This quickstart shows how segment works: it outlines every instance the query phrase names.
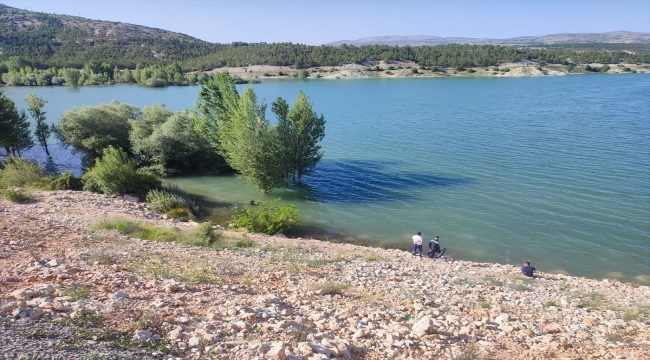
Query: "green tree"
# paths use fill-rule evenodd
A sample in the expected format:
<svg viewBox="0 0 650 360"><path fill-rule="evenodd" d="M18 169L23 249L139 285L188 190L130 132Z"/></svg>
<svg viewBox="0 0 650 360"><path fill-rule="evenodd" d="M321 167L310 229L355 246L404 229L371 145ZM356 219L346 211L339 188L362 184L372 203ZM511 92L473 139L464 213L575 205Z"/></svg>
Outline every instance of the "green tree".
<svg viewBox="0 0 650 360"><path fill-rule="evenodd" d="M133 129L130 136L133 151L139 169L150 171L158 175L163 176L179 174L216 172L224 168L225 162L213 149L205 138L197 133L193 125L196 113L187 109L173 114L164 108L146 107L145 106L143 120L133 121ZM161 122L159 115L165 115L166 110L168 115ZM152 112L152 108L157 110Z"/></svg>
<svg viewBox="0 0 650 360"><path fill-rule="evenodd" d="M34 143L30 130L30 124L24 111L18 111L15 106L14 102L0 91L0 147L4 148L8 154L12 154L19 157L21 151L32 147Z"/></svg>
<svg viewBox="0 0 650 360"><path fill-rule="evenodd" d="M29 107L29 113L36 122L35 127L35 134L39 143L49 157L51 157L48 147L47 141L53 131L53 127L45 122L46 119L45 114L47 113L42 110L47 101L42 98L37 97L37 96L31 92L25 100Z"/></svg>
<svg viewBox="0 0 650 360"><path fill-rule="evenodd" d="M64 113L57 128L57 134L63 143L73 146L75 150L89 157L85 160L91 160L100 156L105 148L112 146L130 152L129 134L131 127L130 120L140 119L142 115L140 109L132 105L120 103L114 100L109 104L101 104L97 106L86 106L69 110Z"/></svg>
<svg viewBox="0 0 650 360"><path fill-rule="evenodd" d="M262 192L266 193L277 187L285 186L284 175L284 170L282 166L278 133L276 129L269 124L265 117L266 105L257 103L257 97L253 89L249 87L240 98L238 106L235 110L229 123L221 125L221 145L224 151L222 154L230 166L238 172L238 176L248 184L258 187Z"/></svg>
<svg viewBox="0 0 650 360"><path fill-rule="evenodd" d="M64 72L64 76L66 85L74 87L78 85L81 75L81 74L78 70L74 69L65 69Z"/></svg>
<svg viewBox="0 0 650 360"><path fill-rule="evenodd" d="M241 97L235 87L236 80L227 73L220 73L199 89L199 98L196 105L198 114L196 122L197 131L208 139L211 144L226 161L230 167L237 171L239 177L249 184L257 187L264 192L285 184L278 133L275 127L271 126L265 116L266 105L258 104L256 95L252 88L247 88Z"/></svg>
<svg viewBox="0 0 650 360"><path fill-rule="evenodd" d="M290 171L298 183L302 183L302 177L311 173L317 164L322 158L323 154L319 142L325 137L325 120L323 114L319 115L313 111L311 101L301 90L298 96L292 105L290 110L286 113L286 101L279 99L273 104L272 110L278 117L278 125L280 141L283 151L283 156L290 158L282 162L285 164L290 164Z"/></svg>

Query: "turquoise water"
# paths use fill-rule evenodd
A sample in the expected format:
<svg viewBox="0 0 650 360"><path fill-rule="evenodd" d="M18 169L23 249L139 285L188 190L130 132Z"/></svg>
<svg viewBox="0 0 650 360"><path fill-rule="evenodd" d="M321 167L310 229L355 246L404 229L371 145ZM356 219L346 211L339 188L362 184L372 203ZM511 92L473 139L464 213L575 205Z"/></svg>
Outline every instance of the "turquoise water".
<svg viewBox="0 0 650 360"><path fill-rule="evenodd" d="M291 102L301 88L312 100L316 111L324 113L327 123L323 148L326 155L304 187L278 190L266 197L229 176L192 177L171 179L191 191L228 205L278 197L301 208L305 231L337 237L351 237L377 244L409 244L412 233L422 230L426 240L438 234L452 256L478 261L520 264L525 258L540 270L597 278L605 277L650 284L650 76L643 74L523 78L377 79L326 81L271 81L253 85L259 97L270 103L279 95ZM197 87L153 89L130 86L83 87L79 88L4 88L5 93L24 106L23 98L31 91L51 102L46 107L50 119L55 120L69 107L117 100L141 106L163 101L172 111L193 106ZM58 168L78 166L78 160L63 153L55 158Z"/></svg>

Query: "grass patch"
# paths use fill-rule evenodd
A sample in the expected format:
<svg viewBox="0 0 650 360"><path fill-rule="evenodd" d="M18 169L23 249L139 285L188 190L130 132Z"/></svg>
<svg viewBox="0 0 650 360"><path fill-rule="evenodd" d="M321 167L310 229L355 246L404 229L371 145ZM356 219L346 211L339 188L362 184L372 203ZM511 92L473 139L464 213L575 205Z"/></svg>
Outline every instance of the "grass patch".
<svg viewBox="0 0 650 360"><path fill-rule="evenodd" d="M91 294L91 292L89 288L83 284L71 284L73 285L66 286L60 289L60 293L64 296L70 296L75 302L79 300L89 298Z"/></svg>
<svg viewBox="0 0 650 360"><path fill-rule="evenodd" d="M581 304L577 307L584 308L592 310L598 310L602 308L605 304L605 300L603 295L595 292L591 292L587 293L580 294Z"/></svg>
<svg viewBox="0 0 650 360"><path fill-rule="evenodd" d="M608 341L616 343L625 343L629 345L632 345L634 340L634 336L633 338L634 333L633 332L623 331L610 331L605 334L605 337Z"/></svg>
<svg viewBox="0 0 650 360"><path fill-rule="evenodd" d="M343 295L344 290L347 288L347 285L338 283L330 282L321 284L317 284L312 287L314 291L318 292L322 295Z"/></svg>
<svg viewBox="0 0 650 360"><path fill-rule="evenodd" d="M133 331L138 331L146 329L152 326L154 322L158 316L155 311L149 310L144 312L140 318L131 324L130 329Z"/></svg>
<svg viewBox="0 0 650 360"><path fill-rule="evenodd" d="M104 319L101 316L89 314L87 315L76 316L75 318L63 318L61 321L62 325L67 326L76 326L84 328L94 328L98 327L103 324Z"/></svg>
<svg viewBox="0 0 650 360"><path fill-rule="evenodd" d="M461 347L461 354L453 358L456 360L481 360L481 351L480 347L475 340L474 340L467 343Z"/></svg>
<svg viewBox="0 0 650 360"><path fill-rule="evenodd" d="M131 270L136 273L150 275L160 279L173 279L180 282L191 284L217 284L221 282L220 278L214 275L212 271L207 264L200 262L196 263L189 260L179 262L180 266L171 264L165 260L159 259L131 263Z"/></svg>
<svg viewBox="0 0 650 360"><path fill-rule="evenodd" d="M481 301L480 304L481 307L485 309L489 309L493 306L492 305L489 301Z"/></svg>
<svg viewBox="0 0 650 360"><path fill-rule="evenodd" d="M518 291L530 291L533 290L529 287L523 284L519 283L511 285L511 287L512 289Z"/></svg>
<svg viewBox="0 0 650 360"><path fill-rule="evenodd" d="M636 309L630 310L625 311L622 316L623 321L640 320L644 320L650 318L650 306L645 305L647 306L637 306Z"/></svg>
<svg viewBox="0 0 650 360"><path fill-rule="evenodd" d="M201 247L213 247L222 243L224 239L222 231L215 231L210 222L204 223L192 229L181 229L174 227L158 227L123 219L113 219L111 220L105 220L95 224L93 227L96 230L102 230L117 231L119 234L141 239L159 242L175 242L180 244ZM240 247L250 247L254 245L253 240L245 238L236 244Z"/></svg>
<svg viewBox="0 0 650 360"><path fill-rule="evenodd" d="M31 193L25 190L7 189L0 191L0 195L7 200L12 202L19 203L26 203L34 200L35 199L31 194Z"/></svg>
<svg viewBox="0 0 650 360"><path fill-rule="evenodd" d="M548 308L552 306L557 307L558 307L558 305L555 301L551 300L550 301L546 301L543 305L544 307Z"/></svg>
<svg viewBox="0 0 650 360"><path fill-rule="evenodd" d="M97 254L93 256L92 256L90 260L91 263L97 262L98 265L112 265L117 263L117 261L113 256L106 254Z"/></svg>

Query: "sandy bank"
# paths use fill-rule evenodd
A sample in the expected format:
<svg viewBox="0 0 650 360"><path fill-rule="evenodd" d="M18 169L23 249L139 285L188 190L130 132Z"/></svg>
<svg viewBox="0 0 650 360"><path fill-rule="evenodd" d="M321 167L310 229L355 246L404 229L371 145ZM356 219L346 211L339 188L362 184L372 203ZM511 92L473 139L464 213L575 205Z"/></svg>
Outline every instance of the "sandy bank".
<svg viewBox="0 0 650 360"><path fill-rule="evenodd" d="M35 354L35 358L87 358L91 356L126 357L116 342L103 335L107 331L125 336L130 345L143 348L131 353L132 358L176 357L192 359L384 359L388 358L445 359L474 352L488 359L570 359L605 358L646 359L650 357L650 287L543 273L533 281L520 276L518 267L444 259L436 260L413 258L408 252L250 234L226 233L224 239L233 245L213 249L139 240L111 232L93 230L93 223L110 218L130 219L158 226L191 229L195 223L175 223L148 210L144 204L86 192L36 192L37 201L28 205L0 202L0 350L11 359ZM62 325L62 319L84 319L83 326ZM236 246L243 238L252 240L253 247ZM151 346L165 340L166 346Z"/></svg>
<svg viewBox="0 0 650 360"><path fill-rule="evenodd" d="M327 66L306 69L308 79L344 79L367 78L414 78L447 77L511 77L534 76L559 76L589 73L585 69L585 64L579 65L570 73L565 65L540 65L535 62L501 64L500 66L478 67L470 68L459 71L452 68L440 69L436 71L429 69L421 69L416 63L407 61L393 61L389 63L368 61L362 64L349 64L335 67ZM261 81L265 79L286 78L296 78L300 72L293 67L285 66L254 65L246 67L224 67L211 70L210 73L227 71L244 79ZM611 65L607 73L611 74L620 73L628 73L632 71L639 73L650 73L650 65L624 64ZM603 64L589 64L593 68L600 68ZM382 71L371 71L376 66L380 67ZM414 73L413 69L417 69L418 73Z"/></svg>

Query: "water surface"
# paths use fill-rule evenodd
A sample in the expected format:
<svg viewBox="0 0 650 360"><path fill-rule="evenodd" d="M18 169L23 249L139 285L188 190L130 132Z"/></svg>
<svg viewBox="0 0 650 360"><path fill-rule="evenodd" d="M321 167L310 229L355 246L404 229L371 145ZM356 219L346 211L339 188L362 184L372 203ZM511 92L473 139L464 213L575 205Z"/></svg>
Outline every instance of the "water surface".
<svg viewBox="0 0 650 360"><path fill-rule="evenodd" d="M326 81L270 81L252 86L269 104L279 95L291 102L301 89L312 99L316 111L324 113L327 123L323 149L326 155L304 187L277 190L265 196L229 176L204 176L171 179L187 189L227 205L278 197L299 207L307 230L332 236L352 237L376 244L408 244L414 231L423 231L426 240L438 234L451 255L477 261L520 264L526 258L541 270L598 278L603 277L650 283L650 78L647 74L529 78L377 79ZM163 101L172 111L193 106L197 87L143 88L135 86L110 86L73 89L59 87L2 89L22 107L24 98L31 91L49 101L45 108L51 121L56 121L68 107L119 100L141 106ZM77 159L63 154L54 158L59 168L79 166Z"/></svg>

